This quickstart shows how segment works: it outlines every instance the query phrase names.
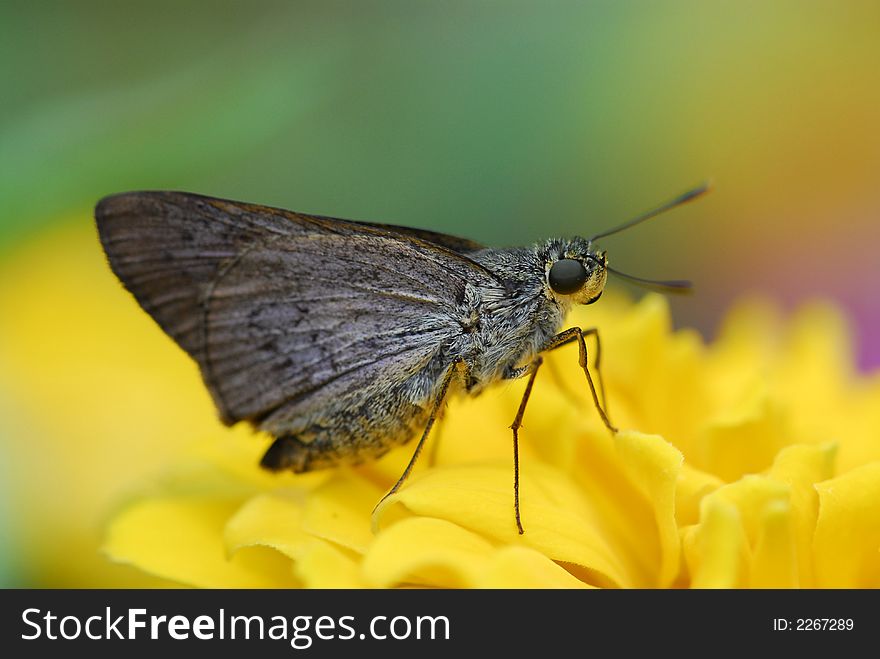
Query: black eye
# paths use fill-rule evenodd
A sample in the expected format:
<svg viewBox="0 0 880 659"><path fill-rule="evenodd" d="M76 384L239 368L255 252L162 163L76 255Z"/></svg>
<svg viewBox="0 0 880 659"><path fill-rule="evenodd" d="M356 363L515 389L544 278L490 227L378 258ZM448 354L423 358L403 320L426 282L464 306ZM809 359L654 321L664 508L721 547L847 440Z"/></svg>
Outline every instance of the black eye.
<svg viewBox="0 0 880 659"><path fill-rule="evenodd" d="M578 291L586 281L588 276L587 271L584 266L580 261L573 259L562 259L552 264L549 274L549 283L554 292L565 295L572 294Z"/></svg>

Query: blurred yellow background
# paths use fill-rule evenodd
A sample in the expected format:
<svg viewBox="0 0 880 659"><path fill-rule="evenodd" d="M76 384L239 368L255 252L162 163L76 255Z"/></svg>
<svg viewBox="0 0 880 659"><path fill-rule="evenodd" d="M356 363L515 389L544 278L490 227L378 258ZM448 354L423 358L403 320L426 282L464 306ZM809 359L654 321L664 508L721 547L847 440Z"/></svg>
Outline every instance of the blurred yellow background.
<svg viewBox="0 0 880 659"><path fill-rule="evenodd" d="M90 209L105 194L132 189L175 188L340 217L422 226L493 244L523 244L554 234L592 234L658 203L711 176L716 186L712 195L655 223L604 241L614 266L636 275L696 280L697 294L673 301L676 322L711 334L732 299L756 291L789 304L817 296L833 299L852 315L863 369L880 365L880 261L875 254L880 235L880 3L867 1L643 2L108 2L0 3L0 519L0 585L53 586L156 584L104 560L97 551L102 523L130 492L151 480L181 439L217 433L216 418L192 364L149 320L111 277L95 239Z"/></svg>

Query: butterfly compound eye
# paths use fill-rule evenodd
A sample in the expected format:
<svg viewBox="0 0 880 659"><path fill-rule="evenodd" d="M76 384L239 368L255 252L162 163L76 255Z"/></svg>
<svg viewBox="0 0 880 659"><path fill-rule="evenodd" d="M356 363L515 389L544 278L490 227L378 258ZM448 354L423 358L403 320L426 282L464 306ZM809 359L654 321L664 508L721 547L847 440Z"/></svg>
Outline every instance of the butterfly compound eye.
<svg viewBox="0 0 880 659"><path fill-rule="evenodd" d="M586 281L588 276L587 270L579 260L571 259L562 259L552 264L549 274L549 282L550 286L554 292L565 295L572 294L580 290L583 285Z"/></svg>

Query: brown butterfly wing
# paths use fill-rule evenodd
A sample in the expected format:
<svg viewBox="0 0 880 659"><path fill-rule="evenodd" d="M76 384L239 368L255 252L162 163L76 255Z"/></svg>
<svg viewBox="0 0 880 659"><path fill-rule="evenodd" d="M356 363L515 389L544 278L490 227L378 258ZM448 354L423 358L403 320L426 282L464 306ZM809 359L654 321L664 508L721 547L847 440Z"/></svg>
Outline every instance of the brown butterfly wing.
<svg viewBox="0 0 880 659"><path fill-rule="evenodd" d="M442 344L460 330L454 318L455 303L462 299L466 285L496 285L491 274L446 246L476 244L451 238L444 246L423 239L431 232L402 233L393 227L355 223L186 194L156 192L119 195L102 200L96 210L99 233L113 270L149 314L198 362L205 381L226 423L247 419L259 422L271 416L288 419L317 410L368 384L384 383L386 391L438 359Z"/></svg>

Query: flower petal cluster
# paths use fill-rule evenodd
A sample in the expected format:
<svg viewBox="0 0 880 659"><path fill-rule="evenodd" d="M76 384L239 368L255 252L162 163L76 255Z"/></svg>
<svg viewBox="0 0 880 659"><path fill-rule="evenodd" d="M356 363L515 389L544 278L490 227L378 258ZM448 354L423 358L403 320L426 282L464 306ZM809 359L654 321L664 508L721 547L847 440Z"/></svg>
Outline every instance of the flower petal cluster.
<svg viewBox="0 0 880 659"><path fill-rule="evenodd" d="M615 295L571 315L571 325L599 327L603 343L603 370L611 415L622 432L610 436L592 406L574 346L552 353L538 378L521 433L521 502L525 535L518 535L513 516L511 422L526 383L501 384L477 398L451 400L437 435L431 460L424 459L406 485L375 512L377 532L370 531L372 509L401 473L413 448L410 444L371 464L297 476L260 473L256 462L270 440L240 428L204 438L161 488L124 506L109 526L104 549L110 557L179 583L211 587L612 587L635 588L694 587L878 587L880 578L880 380L853 371L847 328L839 313L825 304L808 305L787 321L769 302L747 301L731 311L717 339L707 346L694 331L672 331L666 300L651 294L636 304Z"/></svg>

